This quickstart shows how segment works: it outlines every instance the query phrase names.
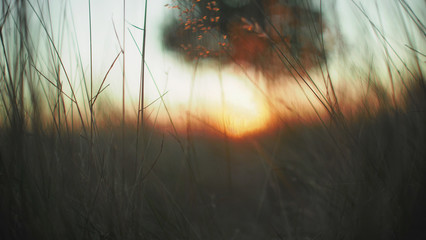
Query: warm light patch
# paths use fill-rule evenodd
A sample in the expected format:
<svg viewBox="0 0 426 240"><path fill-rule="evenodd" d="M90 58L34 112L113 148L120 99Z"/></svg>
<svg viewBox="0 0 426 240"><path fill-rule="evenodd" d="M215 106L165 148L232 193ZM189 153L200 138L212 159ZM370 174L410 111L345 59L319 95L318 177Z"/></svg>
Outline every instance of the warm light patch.
<svg viewBox="0 0 426 240"><path fill-rule="evenodd" d="M225 105L214 110L209 114L205 114L210 117L212 124L216 128L221 132L231 137L243 137L249 134L264 130L267 126L270 119L268 110L264 103L258 99L250 98L245 99L239 99L239 101L233 103L229 102L225 103Z"/></svg>
<svg viewBox="0 0 426 240"><path fill-rule="evenodd" d="M165 97L166 103L174 126L179 133L186 133L189 127L192 131L209 132L216 133L230 137L237 138L243 137L263 130L267 128L270 121L270 114L265 97L261 95L260 91L248 80L240 77L229 70L223 71L220 78L217 72L204 70L197 74L191 92L191 76L187 79L180 77L179 82L172 79L169 80L168 93ZM163 106L156 121L156 125L169 130L167 131L173 131L169 116ZM151 117L151 122L155 121L155 117ZM176 81L177 85L173 85Z"/></svg>

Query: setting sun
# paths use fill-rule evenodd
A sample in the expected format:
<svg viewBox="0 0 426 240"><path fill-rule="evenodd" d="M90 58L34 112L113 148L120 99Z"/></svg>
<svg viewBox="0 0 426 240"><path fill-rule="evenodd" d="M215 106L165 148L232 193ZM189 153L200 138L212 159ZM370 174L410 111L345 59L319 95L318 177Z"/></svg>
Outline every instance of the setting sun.
<svg viewBox="0 0 426 240"><path fill-rule="evenodd" d="M172 118L173 124L178 132L184 132L188 125L199 131L211 131L232 137L237 138L266 129L271 119L270 113L265 96L262 96L261 91L257 88L250 81L235 74L233 68L228 68L223 71L221 75L216 74L209 70L200 70L193 84L193 89L189 86L185 87L182 80L178 87L171 84L165 90L171 89L164 98L165 103ZM150 118L151 124L157 124L163 127L171 126L167 111L160 111L158 118ZM172 83L178 81L170 79Z"/></svg>

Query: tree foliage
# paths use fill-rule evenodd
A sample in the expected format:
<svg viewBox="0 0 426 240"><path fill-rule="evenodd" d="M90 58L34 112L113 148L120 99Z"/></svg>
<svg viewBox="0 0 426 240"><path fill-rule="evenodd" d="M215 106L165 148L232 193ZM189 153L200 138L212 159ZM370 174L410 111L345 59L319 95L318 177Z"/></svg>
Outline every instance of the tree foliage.
<svg viewBox="0 0 426 240"><path fill-rule="evenodd" d="M288 74L292 71L302 67L306 69L319 65L324 61L324 52L321 42L324 25L319 10L314 8L309 0L175 0L170 4L166 4L169 8L177 10L173 18L163 28L163 41L167 49L183 55L188 62L200 59L213 59L225 64L235 63L261 71L265 76L273 78L281 74Z"/></svg>

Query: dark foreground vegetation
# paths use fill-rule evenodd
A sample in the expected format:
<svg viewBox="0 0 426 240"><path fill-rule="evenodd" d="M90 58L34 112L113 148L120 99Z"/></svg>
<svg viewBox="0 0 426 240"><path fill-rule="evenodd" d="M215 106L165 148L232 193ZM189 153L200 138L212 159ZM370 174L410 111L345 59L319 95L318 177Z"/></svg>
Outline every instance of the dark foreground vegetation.
<svg viewBox="0 0 426 240"><path fill-rule="evenodd" d="M272 134L234 141L211 136L182 137L182 145L172 136L150 131L149 148L145 156L135 156L135 138L121 139L121 128L99 130L90 156L90 143L76 131L68 133L55 130L53 126L39 127L32 130L25 128L1 127L1 239L425 239L426 165L425 90L414 87L404 106L397 109L385 103L376 112L362 111L353 119L335 124L327 121L326 128L319 124L288 126ZM133 136L135 129L129 128L126 135Z"/></svg>
<svg viewBox="0 0 426 240"><path fill-rule="evenodd" d="M425 239L426 205L426 95L425 80L422 76L422 59L417 61L408 77L398 76L404 84L396 98L377 81L367 76L368 94L348 111L337 104L339 97L327 105L329 116L310 123L284 123L267 133L236 140L225 137L197 134L177 135L162 132L152 126L129 123L125 127L108 117L95 114L94 101L77 101L72 90L62 90L61 84L67 84L63 76L60 56L52 41L50 50L54 53L52 68L57 71L57 78L50 78L37 68L24 10L30 8L25 1L16 1L11 8L3 1L0 31L2 48L0 92L1 96L0 143L0 239ZM39 85L47 80L51 89L47 90ZM87 118L83 117L83 104L89 113Z"/></svg>

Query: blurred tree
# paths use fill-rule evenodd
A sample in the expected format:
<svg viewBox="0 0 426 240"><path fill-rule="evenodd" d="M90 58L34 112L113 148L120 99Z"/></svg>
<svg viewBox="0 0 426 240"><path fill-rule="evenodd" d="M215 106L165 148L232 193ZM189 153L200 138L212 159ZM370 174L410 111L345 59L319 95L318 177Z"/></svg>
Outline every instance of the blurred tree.
<svg viewBox="0 0 426 240"><path fill-rule="evenodd" d="M175 0L166 7L177 9L177 15L164 26L163 33L165 48L183 54L186 60L191 61L195 59L213 59L225 63L235 63L254 68L262 72L268 78L275 79L277 75L289 74L289 69L292 71L302 67L308 69L322 63L325 58L320 42L323 28L323 23L319 11L313 8L310 0Z"/></svg>

